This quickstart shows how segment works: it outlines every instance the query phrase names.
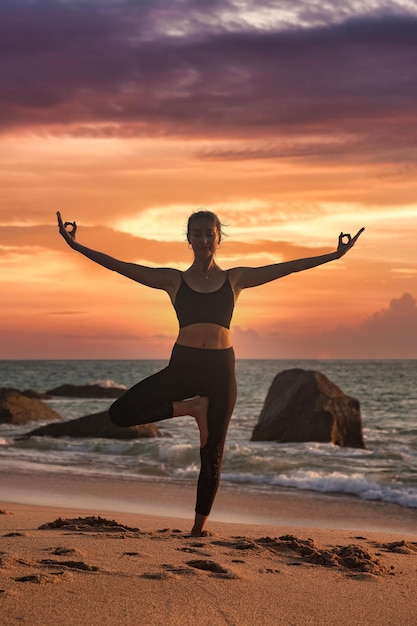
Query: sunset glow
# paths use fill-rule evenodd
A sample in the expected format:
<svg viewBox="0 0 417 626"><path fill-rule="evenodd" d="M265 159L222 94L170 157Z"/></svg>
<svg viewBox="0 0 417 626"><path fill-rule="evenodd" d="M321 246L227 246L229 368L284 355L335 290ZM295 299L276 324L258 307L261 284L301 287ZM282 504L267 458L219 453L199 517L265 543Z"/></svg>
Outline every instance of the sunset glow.
<svg viewBox="0 0 417 626"><path fill-rule="evenodd" d="M414 3L394 1L315 3L299 0L279 3L225 0L172 2L165 0L133 3L127 0L48 1L6 0L0 6L4 38L0 59L0 279L1 283L0 358L168 358L178 325L167 295L108 272L72 251L58 235L55 213L60 210L65 220L77 220L79 242L127 261L185 269L192 259L185 238L187 216L202 207L215 211L225 225L225 236L217 260L222 267L268 264L335 250L339 233L366 229L354 249L339 261L243 293L236 309L232 331L237 358L417 358L417 259L415 238L417 223L417 11Z"/></svg>

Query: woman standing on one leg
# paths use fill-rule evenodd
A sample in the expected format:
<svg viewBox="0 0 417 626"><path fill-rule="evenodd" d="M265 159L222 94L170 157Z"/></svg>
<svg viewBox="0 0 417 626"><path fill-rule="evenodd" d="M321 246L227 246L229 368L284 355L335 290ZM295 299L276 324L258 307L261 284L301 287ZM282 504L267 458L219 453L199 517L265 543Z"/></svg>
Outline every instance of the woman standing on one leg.
<svg viewBox="0 0 417 626"><path fill-rule="evenodd" d="M76 222L62 222L61 215L57 214L60 233L71 247L102 266L149 287L166 291L175 309L179 323L179 332L168 366L160 372L140 382L129 390L110 407L109 414L114 423L121 426L149 423L178 416L190 415L196 419L200 434L201 468L198 483L194 525L191 532L192 536L200 536L209 515L219 483L224 444L236 397L236 384L234 366L234 356L229 329L235 303L242 289L258 286L295 272L313 268L341 257L353 246L363 229L353 236L340 234L337 250L333 253L255 268L238 267L225 271L217 264L215 255L222 236L221 224L217 216L209 211L199 211L188 217L187 238L195 256L189 268L184 272L169 268L153 268L121 261L80 244L75 240Z"/></svg>

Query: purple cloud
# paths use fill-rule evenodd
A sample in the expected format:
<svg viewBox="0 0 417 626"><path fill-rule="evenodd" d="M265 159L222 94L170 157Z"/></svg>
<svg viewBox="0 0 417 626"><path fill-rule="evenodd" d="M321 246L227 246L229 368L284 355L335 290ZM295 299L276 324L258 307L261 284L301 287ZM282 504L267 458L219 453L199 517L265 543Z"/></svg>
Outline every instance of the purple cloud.
<svg viewBox="0 0 417 626"><path fill-rule="evenodd" d="M225 20L226 10L233 11L232 2L177 3L83 2L4 0L0 7L1 40L0 49L0 129L33 126L89 135L168 135L238 139L267 138L278 142L266 156L301 156L308 158L330 149L319 142L310 146L281 147L277 138L342 136L350 155L366 152L382 154L391 147L411 158L416 146L417 88L417 15L378 12L341 21L342 11L332 14L330 22L321 25L259 28L246 22L236 12L236 20ZM316 25L326 17L322 8L300 4L298 14ZM208 156L231 158L221 153Z"/></svg>
<svg viewBox="0 0 417 626"><path fill-rule="evenodd" d="M410 293L404 293L401 297L392 300L387 308L377 312L355 327L343 326L313 334L272 333L267 335L261 335L252 329L244 330L237 327L233 331L237 352L242 358L249 356L253 358L266 355L271 358L362 358L379 359L388 358L413 359L417 358L417 304L415 299Z"/></svg>

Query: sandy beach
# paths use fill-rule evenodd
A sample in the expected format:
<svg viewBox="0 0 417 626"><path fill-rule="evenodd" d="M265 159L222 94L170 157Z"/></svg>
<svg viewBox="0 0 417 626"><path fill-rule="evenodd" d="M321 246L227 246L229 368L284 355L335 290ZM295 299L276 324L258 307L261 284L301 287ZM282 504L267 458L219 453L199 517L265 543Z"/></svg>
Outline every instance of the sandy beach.
<svg viewBox="0 0 417 626"><path fill-rule="evenodd" d="M189 536L194 494L193 485L143 481L90 480L55 476L4 475L2 479L0 510L0 619L2 624L61 625L97 624L152 625L222 624L241 626L322 624L326 625L415 624L417 609L417 511L392 505L288 491L271 496L260 493L246 494L222 485L205 537L196 539Z"/></svg>

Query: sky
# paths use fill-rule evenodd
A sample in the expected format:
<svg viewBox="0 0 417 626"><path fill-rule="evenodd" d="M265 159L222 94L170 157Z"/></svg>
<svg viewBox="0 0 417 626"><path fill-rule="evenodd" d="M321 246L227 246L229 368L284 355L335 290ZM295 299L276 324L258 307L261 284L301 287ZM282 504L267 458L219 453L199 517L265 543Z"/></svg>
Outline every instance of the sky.
<svg viewBox="0 0 417 626"><path fill-rule="evenodd" d="M351 251L340 260L241 293L231 330L237 358L412 358L417 359L417 3L413 0L347 0L330 2L307 0L1 0L0 17L0 359L129 359L168 358L177 332L177 320L166 293L139 285L92 263L69 248L57 232L55 211L78 224L77 238L83 244L129 262L186 269L192 260L185 236L187 216L202 207L217 212L227 232L218 253L218 263L225 269L238 265L256 266L331 252L336 248L339 233L367 228Z"/></svg>

